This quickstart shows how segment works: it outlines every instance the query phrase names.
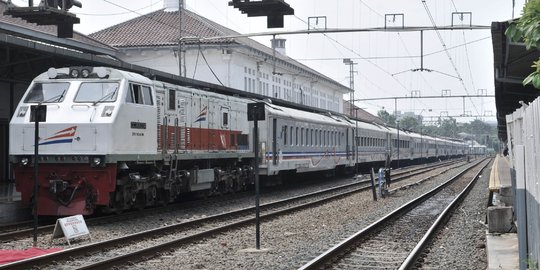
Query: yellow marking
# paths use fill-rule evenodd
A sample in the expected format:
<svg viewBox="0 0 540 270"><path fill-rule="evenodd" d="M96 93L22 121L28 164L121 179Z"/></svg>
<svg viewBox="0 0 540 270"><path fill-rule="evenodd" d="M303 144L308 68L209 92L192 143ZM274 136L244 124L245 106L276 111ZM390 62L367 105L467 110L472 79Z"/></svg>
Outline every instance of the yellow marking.
<svg viewBox="0 0 540 270"><path fill-rule="evenodd" d="M498 172L498 168L499 156L497 155L493 164L491 171L489 185L489 190L492 191L499 191L501 185L499 176Z"/></svg>

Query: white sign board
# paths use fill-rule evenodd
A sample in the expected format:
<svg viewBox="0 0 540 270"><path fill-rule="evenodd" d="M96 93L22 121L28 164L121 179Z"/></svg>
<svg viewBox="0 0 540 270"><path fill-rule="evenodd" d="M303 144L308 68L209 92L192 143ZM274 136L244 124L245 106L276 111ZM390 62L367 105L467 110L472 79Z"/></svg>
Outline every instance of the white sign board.
<svg viewBox="0 0 540 270"><path fill-rule="evenodd" d="M76 216L71 216L64 218L57 219L57 221L53 232L52 239L57 238L64 236L70 246L70 239L83 236L85 235L89 235L89 231L82 215L74 215Z"/></svg>

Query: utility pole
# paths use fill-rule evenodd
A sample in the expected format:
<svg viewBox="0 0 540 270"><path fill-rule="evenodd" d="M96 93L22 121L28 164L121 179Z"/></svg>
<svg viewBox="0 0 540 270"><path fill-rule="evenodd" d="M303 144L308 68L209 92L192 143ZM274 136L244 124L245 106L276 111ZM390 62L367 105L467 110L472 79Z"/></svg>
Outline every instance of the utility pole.
<svg viewBox="0 0 540 270"><path fill-rule="evenodd" d="M350 110L349 114L352 118L353 114L354 98L354 73L355 73L354 69L354 65L357 65L357 63L354 63L350 58L346 58L342 60L344 64L349 65L349 69L350 89L351 89L350 96L350 101L349 99L350 106Z"/></svg>
<svg viewBox="0 0 540 270"><path fill-rule="evenodd" d="M182 12L184 7L183 5L183 1L185 0L179 0L179 34L178 53L178 60L179 72L179 76L182 77L182 48L183 50L182 41Z"/></svg>

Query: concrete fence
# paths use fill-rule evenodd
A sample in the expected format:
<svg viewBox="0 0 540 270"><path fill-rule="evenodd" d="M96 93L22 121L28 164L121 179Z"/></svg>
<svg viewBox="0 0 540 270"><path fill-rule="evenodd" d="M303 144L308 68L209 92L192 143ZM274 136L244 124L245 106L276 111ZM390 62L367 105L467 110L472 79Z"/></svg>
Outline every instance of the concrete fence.
<svg viewBox="0 0 540 270"><path fill-rule="evenodd" d="M507 146L508 144L512 173L512 178L514 193L514 212L518 227L519 252L520 262L520 269L526 269L527 264L534 264L538 265L540 261L540 156L540 100L538 99L528 105L524 105L512 114L506 116L508 139Z"/></svg>

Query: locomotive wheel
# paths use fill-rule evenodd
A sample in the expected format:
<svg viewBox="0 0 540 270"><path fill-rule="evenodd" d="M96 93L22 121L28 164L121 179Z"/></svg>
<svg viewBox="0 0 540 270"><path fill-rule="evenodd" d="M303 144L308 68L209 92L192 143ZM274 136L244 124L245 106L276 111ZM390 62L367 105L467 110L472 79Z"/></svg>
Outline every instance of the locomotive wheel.
<svg viewBox="0 0 540 270"><path fill-rule="evenodd" d="M110 200L110 206L106 208L108 209L106 211L109 213L121 214L123 211L125 207L124 198L123 194L117 195L119 194L113 193L111 193Z"/></svg>
<svg viewBox="0 0 540 270"><path fill-rule="evenodd" d="M143 210L146 206L146 195L141 192L140 192L136 194L136 199L133 206L134 206L135 209L141 211L139 210Z"/></svg>
<svg viewBox="0 0 540 270"><path fill-rule="evenodd" d="M121 206L119 207L115 207L114 209L114 213L119 215L120 214L124 213L123 212L123 207Z"/></svg>
<svg viewBox="0 0 540 270"><path fill-rule="evenodd" d="M171 200L170 190L161 190L159 198L159 201L162 206L164 206L168 205Z"/></svg>

